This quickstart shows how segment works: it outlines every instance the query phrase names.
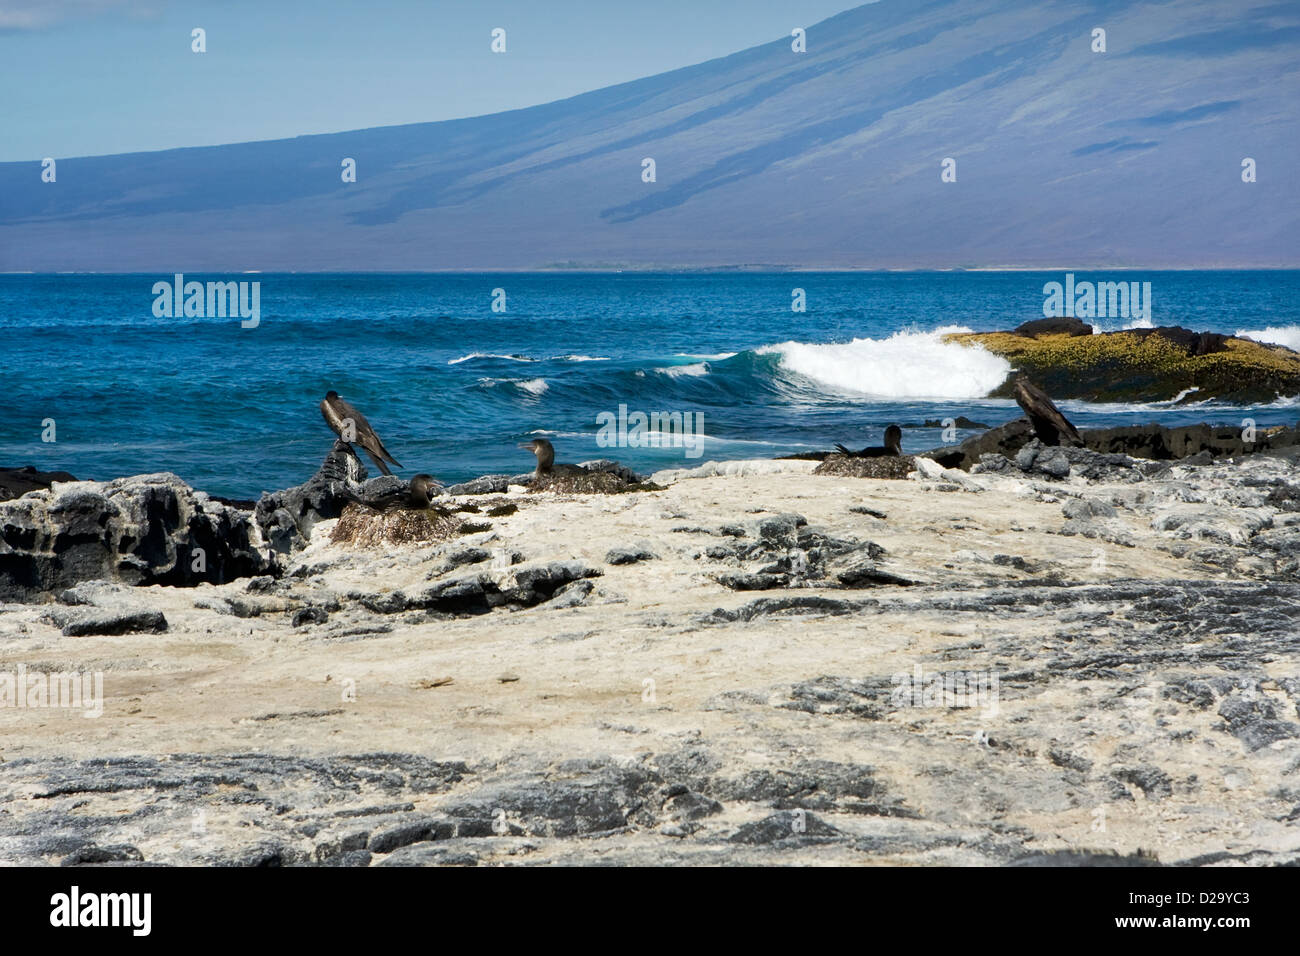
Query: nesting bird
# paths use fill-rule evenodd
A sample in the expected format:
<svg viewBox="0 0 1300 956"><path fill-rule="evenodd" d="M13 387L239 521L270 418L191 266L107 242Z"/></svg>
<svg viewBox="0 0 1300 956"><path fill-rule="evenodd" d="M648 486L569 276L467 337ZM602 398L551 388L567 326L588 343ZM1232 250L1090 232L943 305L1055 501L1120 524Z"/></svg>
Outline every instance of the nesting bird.
<svg viewBox="0 0 1300 956"><path fill-rule="evenodd" d="M897 457L901 455L902 430L898 425L894 424L887 427L884 434L884 446L869 446L858 451L851 451L841 444L836 444L836 448L843 456L859 458Z"/></svg>
<svg viewBox="0 0 1300 956"><path fill-rule="evenodd" d="M577 465L567 464L556 464L553 444L545 439L537 439L526 443L520 443L518 447L532 452L536 457L535 477L539 478L545 476L575 476L588 474L587 469Z"/></svg>
<svg viewBox="0 0 1300 956"><path fill-rule="evenodd" d="M383 492L368 497L349 492L346 496L350 500L371 510L387 513L400 510L425 510L431 507L434 499L441 491L441 486L431 475L422 473L414 476L406 487Z"/></svg>
<svg viewBox="0 0 1300 956"><path fill-rule="evenodd" d="M340 397L336 391L330 390L320 404L320 409L325 420L334 433L351 448L352 443L360 444L383 475L392 475L387 463L402 467L388 452L366 418L348 402Z"/></svg>
<svg viewBox="0 0 1300 956"><path fill-rule="evenodd" d="M610 462L611 469L556 463L553 445L547 439L538 439L522 444L517 447L531 451L536 457L536 465L531 486L534 491L543 490L574 493L597 493L612 494L635 490L651 490L657 486L643 484L628 470Z"/></svg>

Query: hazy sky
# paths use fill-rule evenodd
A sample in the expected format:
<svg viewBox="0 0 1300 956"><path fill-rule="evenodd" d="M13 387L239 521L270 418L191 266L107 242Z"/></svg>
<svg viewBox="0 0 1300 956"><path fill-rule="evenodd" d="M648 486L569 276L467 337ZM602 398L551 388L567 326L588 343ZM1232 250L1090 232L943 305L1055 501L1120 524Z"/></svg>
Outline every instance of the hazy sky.
<svg viewBox="0 0 1300 956"><path fill-rule="evenodd" d="M711 59L776 39L859 4L853 0L643 0L235 0L0 0L0 102L4 102L0 161L93 155L226 143L470 116L533 105ZM507 30L507 54L489 51L494 27ZM191 29L206 29L207 53L191 52Z"/></svg>

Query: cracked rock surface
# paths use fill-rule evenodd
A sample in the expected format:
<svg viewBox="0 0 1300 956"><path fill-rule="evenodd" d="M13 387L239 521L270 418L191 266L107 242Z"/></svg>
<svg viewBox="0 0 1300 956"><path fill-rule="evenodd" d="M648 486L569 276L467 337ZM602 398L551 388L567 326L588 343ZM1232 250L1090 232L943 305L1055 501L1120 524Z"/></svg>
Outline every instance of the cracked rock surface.
<svg viewBox="0 0 1300 956"><path fill-rule="evenodd" d="M0 604L0 674L100 674L103 714L46 706L0 706L0 861L55 865L414 866L567 864L1252 865L1300 863L1300 478L1284 453L1194 465L1036 452L955 476L928 464L903 481L811 474L803 461L656 478L667 488L614 496L531 493L507 485L488 529L434 545L355 551L328 542L331 521L318 511L306 533L291 502L279 502L305 545L284 556L281 572L189 586L86 581L52 592L48 603Z"/></svg>

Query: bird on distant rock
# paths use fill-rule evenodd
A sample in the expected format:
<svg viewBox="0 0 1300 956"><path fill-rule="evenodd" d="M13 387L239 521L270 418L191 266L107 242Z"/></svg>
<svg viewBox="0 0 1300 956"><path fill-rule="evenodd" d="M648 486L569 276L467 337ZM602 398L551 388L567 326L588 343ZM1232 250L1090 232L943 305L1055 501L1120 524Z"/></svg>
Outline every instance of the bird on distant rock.
<svg viewBox="0 0 1300 956"><path fill-rule="evenodd" d="M884 446L869 446L858 451L851 451L842 444L836 444L836 449L845 456L859 458L896 457L901 455L902 429L896 424L887 427L884 434Z"/></svg>
<svg viewBox="0 0 1300 956"><path fill-rule="evenodd" d="M366 418L348 402L340 397L336 391L330 390L319 406L324 419L338 437L350 446L354 442L360 445L384 476L393 474L386 463L402 467L388 452Z"/></svg>
<svg viewBox="0 0 1300 956"><path fill-rule="evenodd" d="M1046 445L1062 445L1062 437L1075 444L1082 445L1083 441L1074 425L1060 412L1045 392L1036 386L1023 375L1018 375L1014 382L1014 394L1015 400L1028 417L1038 438Z"/></svg>

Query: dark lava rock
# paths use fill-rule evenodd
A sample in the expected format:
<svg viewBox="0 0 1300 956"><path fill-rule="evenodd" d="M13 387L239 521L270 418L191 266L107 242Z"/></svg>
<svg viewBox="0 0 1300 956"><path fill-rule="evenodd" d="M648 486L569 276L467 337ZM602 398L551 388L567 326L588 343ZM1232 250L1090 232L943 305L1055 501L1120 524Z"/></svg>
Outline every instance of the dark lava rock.
<svg viewBox="0 0 1300 956"><path fill-rule="evenodd" d="M130 861L143 861L143 855L137 847L127 844L118 844L101 846L90 843L69 854L61 862L61 866L78 866Z"/></svg>
<svg viewBox="0 0 1300 956"><path fill-rule="evenodd" d="M398 849L374 865L382 867L468 866L476 866L479 862L479 854L463 846L447 846L437 843L418 843Z"/></svg>
<svg viewBox="0 0 1300 956"><path fill-rule="evenodd" d="M462 837L516 835L567 837L622 829L628 825L630 815L640 810L659 783L657 776L640 769L621 770L604 764L588 767L575 767L575 775L514 782L496 788L477 791L466 802L442 807L443 812L457 821L457 835Z"/></svg>
<svg viewBox="0 0 1300 956"><path fill-rule="evenodd" d="M328 620L329 614L325 608L317 606L310 606L297 610L293 615L291 621L292 626L296 628L311 624L323 624Z"/></svg>
<svg viewBox="0 0 1300 956"><path fill-rule="evenodd" d="M806 595L775 598L762 598L751 602L735 610L717 609L705 618L706 623L728 623L738 621L750 621L762 616L808 613L848 614L857 612L876 603L872 602L838 600L817 595Z"/></svg>
<svg viewBox="0 0 1300 956"><path fill-rule="evenodd" d="M595 592L595 585L589 580L584 579L571 582L559 588L547 603L547 607L551 609L559 609L580 606Z"/></svg>
<svg viewBox="0 0 1300 956"><path fill-rule="evenodd" d="M848 509L850 513L861 514L867 515L882 520L887 520L887 516L884 512L865 506L853 506Z"/></svg>
<svg viewBox="0 0 1300 956"><path fill-rule="evenodd" d="M161 473L120 479L105 483L82 482L59 486L58 491L37 491L0 505L0 601L36 601L85 581L104 580L133 585L192 586L201 583L223 583L236 578L277 571L264 549L262 534L248 513L226 507L191 488L175 475Z"/></svg>
<svg viewBox="0 0 1300 956"><path fill-rule="evenodd" d="M1148 799L1157 800L1172 794L1172 785L1168 775L1156 767L1144 765L1130 768L1118 768L1112 772L1112 777L1121 782L1137 786Z"/></svg>
<svg viewBox="0 0 1300 956"><path fill-rule="evenodd" d="M321 521L340 517L344 508L357 494L355 487L366 479L366 469L346 443L337 440L317 472L304 484L280 491L263 494L256 507L255 515L268 543L276 552L286 555L306 545L315 524Z"/></svg>
<svg viewBox="0 0 1300 956"><path fill-rule="evenodd" d="M791 575L782 573L762 573L741 572L737 573L726 573L718 575L716 580L726 588L739 591L769 590L789 587L792 581Z"/></svg>
<svg viewBox="0 0 1300 956"><path fill-rule="evenodd" d="M1178 346L1185 351L1188 357L1202 356L1227 351L1227 342L1230 336L1211 332L1197 332L1178 326L1163 326L1152 328L1141 328L1126 330L1139 339L1144 339L1153 335L1164 339Z"/></svg>
<svg viewBox="0 0 1300 956"><path fill-rule="evenodd" d="M763 519L757 523L756 532L757 537L766 547L788 549L798 546L798 529L808 524L806 518L801 515L790 513Z"/></svg>
<svg viewBox="0 0 1300 956"><path fill-rule="evenodd" d="M372 853L389 853L401 847L423 842L449 838L456 834L455 822L443 817L430 817L423 819L415 820L375 833L370 839L366 848Z"/></svg>
<svg viewBox="0 0 1300 956"><path fill-rule="evenodd" d="M693 821L720 813L723 809L723 804L705 795L692 790L687 790L671 797L664 803L663 810L675 819Z"/></svg>
<svg viewBox="0 0 1300 956"><path fill-rule="evenodd" d="M1012 867L1157 867L1162 866L1156 858L1140 850L1134 854L1120 855L1115 851L1053 850L1034 853L1018 857L1005 865Z"/></svg>
<svg viewBox="0 0 1300 956"><path fill-rule="evenodd" d="M424 610L437 613L466 614L486 613L497 607L531 607L554 598L563 587L586 578L600 576L603 572L576 561L556 562L518 566L513 572L513 584L508 580L502 583L492 574L481 572L439 581L417 595L407 595L399 591L379 593L353 593L348 596L372 611L388 614L411 610Z"/></svg>
<svg viewBox="0 0 1300 956"><path fill-rule="evenodd" d="M972 473L1007 473L1012 468L1022 474L1056 480L1074 477L1094 481L1137 482L1145 480L1149 466L1124 454L1102 454L1086 448L1061 446L1044 446L1036 437L1024 445L1010 462L999 455L985 455Z"/></svg>
<svg viewBox="0 0 1300 956"><path fill-rule="evenodd" d="M75 637L97 635L115 636L136 633L162 633L168 630L168 623L162 612L155 610L97 610L79 613L67 620L62 629L63 635Z"/></svg>
<svg viewBox="0 0 1300 956"><path fill-rule="evenodd" d="M1292 429L1258 430L1255 441L1247 445L1242 439L1242 429L1238 426L1217 426L1206 424L1167 427L1152 424L1088 430L1081 433L1087 447L1097 452L1126 454L1131 457L1177 462L1205 452L1210 458L1233 457L1273 449L1287 448L1297 444L1297 433Z"/></svg>
<svg viewBox="0 0 1300 956"><path fill-rule="evenodd" d="M824 675L814 679L793 684L789 692L789 700L778 705L783 709L819 714L842 715L873 720L879 719L887 712L897 708L891 703L892 689L886 681L862 680L836 676Z"/></svg>
<svg viewBox="0 0 1300 956"><path fill-rule="evenodd" d="M1224 718L1228 730L1245 744L1250 751L1256 751L1278 740L1300 736L1300 725L1289 721L1281 720L1277 703L1271 698L1257 692L1231 694L1223 700L1218 710L1219 715Z"/></svg>
<svg viewBox="0 0 1300 956"><path fill-rule="evenodd" d="M53 482L71 482L79 480L65 471L45 472L39 471L33 466L28 465L21 468L0 468L0 502L20 497L28 492L48 489Z"/></svg>
<svg viewBox="0 0 1300 956"><path fill-rule="evenodd" d="M1116 508L1109 503L1095 498L1085 497L1077 499L1070 499L1065 502L1062 509L1065 517L1071 519L1082 519L1086 520L1095 517L1114 517L1117 513Z"/></svg>
<svg viewBox="0 0 1300 956"><path fill-rule="evenodd" d="M657 559L658 555L645 548L637 547L633 548L615 548L608 551L605 557L606 563L613 565L623 565L632 564L647 560Z"/></svg>
<svg viewBox="0 0 1300 956"><path fill-rule="evenodd" d="M304 851L289 847L276 841L267 840L241 852L231 858L214 861L216 865L247 868L276 868L296 865L308 862L308 856Z"/></svg>
<svg viewBox="0 0 1300 956"><path fill-rule="evenodd" d="M1034 437L1034 430L1027 418L1020 418L988 430L984 434L971 437L956 445L942 446L922 454L946 468L959 468L968 470L985 455L995 454L1012 459L1020 448Z"/></svg>
<svg viewBox="0 0 1300 956"><path fill-rule="evenodd" d="M446 489L448 494L455 496L497 494L505 493L511 485L527 485L531 482L532 473L511 476L505 475L488 475L450 486Z"/></svg>
<svg viewBox="0 0 1300 956"><path fill-rule="evenodd" d="M743 825L729 838L730 842L757 845L771 844L791 840L799 842L826 842L842 838L840 832L813 814L798 810L787 810L770 815L761 820Z"/></svg>
<svg viewBox="0 0 1300 956"><path fill-rule="evenodd" d="M1083 448L1095 453L1161 461L1183 461L1203 452L1214 459L1293 447L1300 442L1300 437L1295 430L1286 428L1259 430L1253 443L1243 443L1240 427L1203 424L1168 427L1151 424L1082 430ZM1035 437L1028 419L1017 419L956 445L940 447L924 454L946 467L969 470L985 456L995 454L1014 461L1018 452Z"/></svg>
<svg viewBox="0 0 1300 956"><path fill-rule="evenodd" d="M1017 334L1030 337L1047 334L1067 334L1073 336L1085 336L1093 334L1093 327L1077 318L1071 317L1057 317L1032 320L1023 323L1013 331Z"/></svg>
<svg viewBox="0 0 1300 956"><path fill-rule="evenodd" d="M362 849L360 850L350 850L329 857L323 860L318 860L316 865L332 867L366 867L371 864L373 857L369 851Z"/></svg>
<svg viewBox="0 0 1300 956"><path fill-rule="evenodd" d="M908 586L915 584L912 580L903 577L880 569L874 564L868 561L853 566L840 572L837 577L842 585L849 588L862 588L885 585Z"/></svg>

